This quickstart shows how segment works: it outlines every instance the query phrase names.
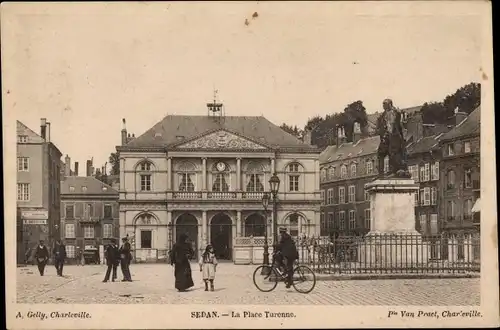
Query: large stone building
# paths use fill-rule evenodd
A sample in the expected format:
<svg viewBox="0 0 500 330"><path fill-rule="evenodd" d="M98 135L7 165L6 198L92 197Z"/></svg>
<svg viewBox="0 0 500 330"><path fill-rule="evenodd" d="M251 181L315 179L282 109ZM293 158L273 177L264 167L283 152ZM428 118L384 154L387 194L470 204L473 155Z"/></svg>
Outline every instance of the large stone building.
<svg viewBox="0 0 500 330"><path fill-rule="evenodd" d="M50 125L45 118L41 118L40 135L17 120L17 206L19 210L22 222L22 238L17 240L21 243L23 254L36 245L40 239L45 240L50 249L54 240L59 237L60 203L60 161L62 154L58 148L50 141Z"/></svg>
<svg viewBox="0 0 500 330"><path fill-rule="evenodd" d="M281 181L278 196L277 220L280 226L287 226L292 236L319 234L320 193L319 188L319 150L310 144L310 133L306 132L302 141L284 131L263 117L221 116L210 114L206 116L169 115L137 138L128 134L125 126L122 132L122 145L117 147L120 157L120 236L132 236L136 261L162 258L181 233L187 233L198 255L208 243L213 244L219 258L232 260L238 263L259 262L262 258L262 246L266 228L268 235L272 237L271 209L267 218L263 211L262 200L263 193L269 191L269 179L275 172Z"/></svg>
<svg viewBox="0 0 500 330"><path fill-rule="evenodd" d="M480 107L468 115L461 113L457 113L462 119L459 124L447 133L442 136L440 140L440 147L442 154L442 165L440 168L440 188L439 193L441 201L440 206L440 211L443 216L443 230L450 232L468 230L476 228L473 220L472 211L473 206L478 196L477 192L480 188L479 184L480 180Z"/></svg>
<svg viewBox="0 0 500 330"><path fill-rule="evenodd" d="M119 239L119 222L118 191L93 177L69 176L65 176L61 182L61 194L62 210L63 210L61 219L62 237L65 241L66 245L66 249L69 260L77 260L81 252L89 248L96 248L99 250L102 262L104 259L103 253L105 245L110 243L110 238ZM66 168L69 173L69 156L66 159Z"/></svg>

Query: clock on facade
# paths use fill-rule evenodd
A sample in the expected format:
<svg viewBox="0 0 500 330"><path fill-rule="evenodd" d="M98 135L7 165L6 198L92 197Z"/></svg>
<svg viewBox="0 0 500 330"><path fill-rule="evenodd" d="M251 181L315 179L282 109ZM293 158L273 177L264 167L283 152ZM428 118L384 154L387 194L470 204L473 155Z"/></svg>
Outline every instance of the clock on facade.
<svg viewBox="0 0 500 330"><path fill-rule="evenodd" d="M218 162L216 166L217 170L220 172L224 171L226 167L225 163L221 162Z"/></svg>

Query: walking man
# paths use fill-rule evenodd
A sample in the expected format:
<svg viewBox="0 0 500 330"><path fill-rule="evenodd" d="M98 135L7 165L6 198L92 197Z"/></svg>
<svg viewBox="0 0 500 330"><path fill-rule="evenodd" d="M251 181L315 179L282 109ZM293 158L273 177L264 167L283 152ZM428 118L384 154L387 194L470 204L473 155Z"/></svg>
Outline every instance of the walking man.
<svg viewBox="0 0 500 330"><path fill-rule="evenodd" d="M63 267L66 256L66 249L64 244L58 239L56 242L53 252L54 260L56 271L58 276L63 276Z"/></svg>
<svg viewBox="0 0 500 330"><path fill-rule="evenodd" d="M44 274L45 267L49 258L49 253L47 248L44 244L44 240L40 240L39 246L37 246L35 253L35 257L38 267L41 276L45 275Z"/></svg>
<svg viewBox="0 0 500 330"><path fill-rule="evenodd" d="M123 276L122 282L127 281L132 282L130 271L129 267L132 256L131 255L131 246L129 242L128 243L128 238L124 237L123 239L122 237L122 245L119 250L121 267L122 272Z"/></svg>
<svg viewBox="0 0 500 330"><path fill-rule="evenodd" d="M117 267L120 262L120 257L119 250L116 244L116 239L112 238L114 239L111 239L111 244L108 244L105 251L105 257L107 266L107 270L103 282L108 282L111 274L111 269L112 271L112 281L114 282L117 277Z"/></svg>

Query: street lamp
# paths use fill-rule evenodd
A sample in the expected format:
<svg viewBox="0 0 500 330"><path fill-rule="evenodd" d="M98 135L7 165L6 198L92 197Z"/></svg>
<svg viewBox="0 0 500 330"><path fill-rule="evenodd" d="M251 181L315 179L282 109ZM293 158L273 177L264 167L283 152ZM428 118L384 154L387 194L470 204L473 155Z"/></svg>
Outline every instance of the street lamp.
<svg viewBox="0 0 500 330"><path fill-rule="evenodd" d="M264 237L265 235L264 247L263 260L263 264L268 266L269 264L269 256L267 228L267 213L268 209L269 201L270 198L268 193L264 193L262 197L262 203L264 208L265 216L264 220L265 230ZM261 275L268 275L270 270L269 267L262 267Z"/></svg>
<svg viewBox="0 0 500 330"><path fill-rule="evenodd" d="M278 236L277 215L277 196L279 189L280 184L280 180L278 176L277 176L275 172L271 178L270 177L269 183L272 196L273 200L273 251L275 251L277 242L278 242Z"/></svg>

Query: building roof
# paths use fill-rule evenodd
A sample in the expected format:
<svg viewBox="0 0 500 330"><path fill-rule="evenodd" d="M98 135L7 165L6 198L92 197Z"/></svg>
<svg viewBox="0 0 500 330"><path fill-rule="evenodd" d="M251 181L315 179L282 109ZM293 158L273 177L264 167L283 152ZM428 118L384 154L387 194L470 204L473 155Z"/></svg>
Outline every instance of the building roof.
<svg viewBox="0 0 500 330"><path fill-rule="evenodd" d="M356 144L350 143L344 143L339 146L328 146L320 155L320 164L324 164L332 162L338 160L344 160L364 156L370 154L376 153L380 142L380 136L374 136L372 137L364 138L359 140Z"/></svg>
<svg viewBox="0 0 500 330"><path fill-rule="evenodd" d="M453 140L459 138L463 136L475 135L480 133L480 106L471 112L467 118L452 129L448 132L444 134L441 140L443 141L448 140Z"/></svg>
<svg viewBox="0 0 500 330"><path fill-rule="evenodd" d="M442 136L442 134L437 134L439 135L427 136L429 137L424 137L413 143L409 144L407 148L408 154L413 154L429 152L431 150L435 150L439 148L438 144Z"/></svg>
<svg viewBox="0 0 500 330"><path fill-rule="evenodd" d="M118 191L114 189L110 186L104 183L93 177L73 176L65 177L61 182L61 195L104 195L108 196L110 195L114 195L118 196ZM74 190L70 189L70 187L74 187ZM82 188L86 186L86 189Z"/></svg>
<svg viewBox="0 0 500 330"><path fill-rule="evenodd" d="M204 116L168 115L140 136L130 141L126 146L129 147L166 147L173 146L183 141L187 141L195 137L200 137L205 134L219 130L225 130L253 140L258 143L262 143L272 147L286 147L315 148L304 143L296 137L286 132L262 116L226 116L217 121L214 117Z"/></svg>
<svg viewBox="0 0 500 330"><path fill-rule="evenodd" d="M17 136L22 135L27 136L28 141L25 143L30 144L41 144L46 143L53 148L62 156L62 153L53 142L47 141L43 139L41 135L37 133L23 123L21 121L17 120L16 130Z"/></svg>

